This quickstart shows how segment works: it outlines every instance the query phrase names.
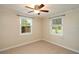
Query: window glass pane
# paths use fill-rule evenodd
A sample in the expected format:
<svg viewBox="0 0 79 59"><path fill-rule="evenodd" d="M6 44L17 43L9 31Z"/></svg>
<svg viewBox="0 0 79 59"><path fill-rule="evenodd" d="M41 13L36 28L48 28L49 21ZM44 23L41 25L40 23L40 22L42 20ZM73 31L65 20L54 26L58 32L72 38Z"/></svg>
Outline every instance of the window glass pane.
<svg viewBox="0 0 79 59"><path fill-rule="evenodd" d="M57 18L59 19L53 19L53 24L62 24L62 22L61 18Z"/></svg>
<svg viewBox="0 0 79 59"><path fill-rule="evenodd" d="M21 26L21 32L24 33L31 32L31 26Z"/></svg>
<svg viewBox="0 0 79 59"><path fill-rule="evenodd" d="M28 22L26 19L21 19L21 26L27 26Z"/></svg>
<svg viewBox="0 0 79 59"><path fill-rule="evenodd" d="M32 20L29 18L22 17L21 20L21 26L25 26L32 25Z"/></svg>

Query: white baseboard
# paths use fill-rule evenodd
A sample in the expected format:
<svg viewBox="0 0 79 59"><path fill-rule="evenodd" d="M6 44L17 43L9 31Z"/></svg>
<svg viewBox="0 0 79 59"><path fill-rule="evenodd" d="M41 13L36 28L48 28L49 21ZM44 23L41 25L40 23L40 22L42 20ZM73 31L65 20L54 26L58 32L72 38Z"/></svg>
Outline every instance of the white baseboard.
<svg viewBox="0 0 79 59"><path fill-rule="evenodd" d="M0 49L0 52L13 48L19 47L24 45L29 44L40 40L42 39L37 39L33 40L21 43L17 45L11 46L6 48Z"/></svg>
<svg viewBox="0 0 79 59"><path fill-rule="evenodd" d="M79 53L79 51L68 47L64 46L61 44L54 42L49 41L51 40L42 39L48 42L59 46L65 48L74 52Z"/></svg>

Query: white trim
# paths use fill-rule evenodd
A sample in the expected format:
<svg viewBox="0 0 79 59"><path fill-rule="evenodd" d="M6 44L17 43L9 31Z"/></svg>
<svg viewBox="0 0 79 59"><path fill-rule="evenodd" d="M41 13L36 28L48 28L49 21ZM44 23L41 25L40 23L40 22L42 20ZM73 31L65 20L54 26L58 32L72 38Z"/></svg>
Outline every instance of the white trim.
<svg viewBox="0 0 79 59"><path fill-rule="evenodd" d="M62 30L64 33L63 28L63 17L62 16L60 17L51 18L49 24L50 22L49 28L50 26L49 32L51 35L62 36L63 36L63 32L62 34L52 33L52 24L53 26L52 21L53 20L57 18L61 18L62 22Z"/></svg>
<svg viewBox="0 0 79 59"><path fill-rule="evenodd" d="M20 35L32 35L32 33L20 33Z"/></svg>
<svg viewBox="0 0 79 59"><path fill-rule="evenodd" d="M32 23L31 26L31 32L25 33L21 33L21 17L25 17L24 16L20 16L19 19L20 19L19 23L20 21L20 26L19 27L20 31L20 35L31 35L32 33ZM31 20L33 19L31 18L30 18ZM28 17L27 16L27 18L28 18ZM33 24L33 21L32 22Z"/></svg>
<svg viewBox="0 0 79 59"><path fill-rule="evenodd" d="M79 51L68 47L61 44L54 42L49 41L51 40L43 39L44 40L52 44L54 44L67 49L77 53L79 53Z"/></svg>
<svg viewBox="0 0 79 59"><path fill-rule="evenodd" d="M13 48L19 47L25 45L35 42L42 40L40 39L34 39L36 40L32 40L25 42L21 43L17 45L15 45L8 47L1 49L0 48L0 52Z"/></svg>

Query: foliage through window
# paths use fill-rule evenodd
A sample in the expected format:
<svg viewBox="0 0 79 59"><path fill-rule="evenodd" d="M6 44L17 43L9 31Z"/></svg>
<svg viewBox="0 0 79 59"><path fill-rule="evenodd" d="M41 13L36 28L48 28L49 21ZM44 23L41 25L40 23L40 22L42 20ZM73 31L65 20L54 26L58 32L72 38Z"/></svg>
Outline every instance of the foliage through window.
<svg viewBox="0 0 79 59"><path fill-rule="evenodd" d="M52 21L52 33L55 34L62 35L63 33L63 29L62 22L62 18L53 18Z"/></svg>
<svg viewBox="0 0 79 59"><path fill-rule="evenodd" d="M20 17L20 26L21 24L20 28L21 32L20 30L21 34L28 34L32 32L32 19L30 18L24 17Z"/></svg>

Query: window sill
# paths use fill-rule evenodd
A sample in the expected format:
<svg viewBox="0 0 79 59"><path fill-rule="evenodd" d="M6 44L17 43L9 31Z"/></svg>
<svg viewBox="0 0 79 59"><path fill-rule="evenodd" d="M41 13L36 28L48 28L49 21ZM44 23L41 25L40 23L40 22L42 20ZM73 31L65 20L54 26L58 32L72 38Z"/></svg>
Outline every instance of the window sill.
<svg viewBox="0 0 79 59"><path fill-rule="evenodd" d="M59 34L51 33L51 35L58 36L62 37L63 35L64 34Z"/></svg>
<svg viewBox="0 0 79 59"><path fill-rule="evenodd" d="M33 33L20 33L20 35L31 35Z"/></svg>

